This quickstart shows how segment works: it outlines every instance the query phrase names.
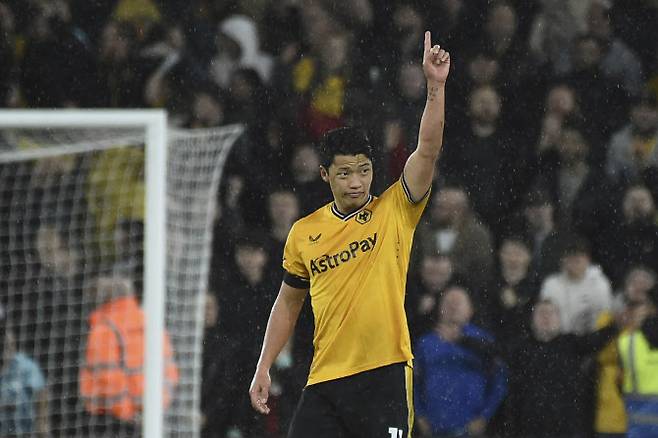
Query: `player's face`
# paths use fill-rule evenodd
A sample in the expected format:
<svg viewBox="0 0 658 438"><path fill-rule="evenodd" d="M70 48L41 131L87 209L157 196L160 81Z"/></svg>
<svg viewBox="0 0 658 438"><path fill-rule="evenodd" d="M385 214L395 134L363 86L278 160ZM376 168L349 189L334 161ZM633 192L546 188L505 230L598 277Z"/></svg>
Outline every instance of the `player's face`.
<svg viewBox="0 0 658 438"><path fill-rule="evenodd" d="M366 201L370 193L370 188L373 176L373 168L371 160L363 154L355 155L336 155L332 163L328 169L321 168L321 175L324 181L329 183L333 194L336 205L342 213L349 213L361 207Z"/></svg>

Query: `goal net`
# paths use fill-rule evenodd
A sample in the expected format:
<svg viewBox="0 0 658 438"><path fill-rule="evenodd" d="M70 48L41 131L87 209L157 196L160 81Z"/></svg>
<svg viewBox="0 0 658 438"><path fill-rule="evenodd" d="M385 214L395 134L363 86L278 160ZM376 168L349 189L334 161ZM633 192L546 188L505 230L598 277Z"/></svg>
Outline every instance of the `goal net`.
<svg viewBox="0 0 658 438"><path fill-rule="evenodd" d="M164 323L179 377L167 403L167 391L152 398L163 406L162 430L165 436L197 436L200 427L199 408L204 299L210 265L210 244L219 182L228 153L243 130L238 126L190 131L168 130L166 170L166 203L156 208L145 203L149 154L144 130L131 128L0 128L0 312L17 351L37 365L32 388L44 399L34 399L28 410L17 397L16 406L0 405L0 424L10 419L32 421L32 429L47 428L54 437L94 436L98 430L111 430L111 416L90 412L80 388L80 373L85 364L91 315L105 304L133 292L140 302L146 302L144 282L145 262L145 223L150 215L166 214L166 245ZM149 397L135 402L140 412L131 418L139 430ZM115 281L110 289L98 286L101 278L127 279L129 287ZM150 315L148 307L143 307L147 321ZM149 369L144 369L144 379L148 380Z"/></svg>

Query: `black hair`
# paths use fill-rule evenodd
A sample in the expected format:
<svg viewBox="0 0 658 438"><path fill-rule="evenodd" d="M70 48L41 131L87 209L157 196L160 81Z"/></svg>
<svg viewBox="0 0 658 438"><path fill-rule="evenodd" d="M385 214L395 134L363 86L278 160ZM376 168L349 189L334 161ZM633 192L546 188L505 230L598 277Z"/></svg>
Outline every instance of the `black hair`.
<svg viewBox="0 0 658 438"><path fill-rule="evenodd" d="M372 149L369 138L365 132L358 128L352 127L343 127L329 131L324 135L319 144L320 161L322 166L326 169L332 164L336 155L353 155L362 154L372 160Z"/></svg>
<svg viewBox="0 0 658 438"><path fill-rule="evenodd" d="M510 233L503 234L503 236L500 242L499 248L502 248L502 246L505 242L509 242L522 245L531 253L533 246L529 238L525 235L521 233Z"/></svg>
<svg viewBox="0 0 658 438"><path fill-rule="evenodd" d="M570 255L580 254L591 255L591 248L588 240L582 236L576 235L572 235L564 238L561 254L563 258Z"/></svg>

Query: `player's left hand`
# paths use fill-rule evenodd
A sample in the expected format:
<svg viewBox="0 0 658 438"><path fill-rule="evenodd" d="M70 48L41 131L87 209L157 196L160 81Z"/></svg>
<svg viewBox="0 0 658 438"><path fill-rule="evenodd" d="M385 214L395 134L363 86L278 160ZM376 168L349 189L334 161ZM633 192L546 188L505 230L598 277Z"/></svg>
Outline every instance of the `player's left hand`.
<svg viewBox="0 0 658 438"><path fill-rule="evenodd" d="M438 45L432 46L431 39L431 33L426 30L424 40L423 69L427 82L445 83L447 79L450 67L450 54Z"/></svg>
<svg viewBox="0 0 658 438"><path fill-rule="evenodd" d="M270 410L267 405L267 401L269 396L269 391L271 384L271 380L269 372L264 372L257 370L251 383L249 393L252 406L256 411L262 414L269 414Z"/></svg>

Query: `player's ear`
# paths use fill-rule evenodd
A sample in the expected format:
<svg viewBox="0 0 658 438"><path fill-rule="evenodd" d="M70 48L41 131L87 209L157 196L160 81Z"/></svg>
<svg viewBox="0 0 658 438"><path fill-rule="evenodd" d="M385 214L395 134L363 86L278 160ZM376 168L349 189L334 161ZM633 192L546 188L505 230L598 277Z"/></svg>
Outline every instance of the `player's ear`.
<svg viewBox="0 0 658 438"><path fill-rule="evenodd" d="M320 173L321 177L324 182L329 183L329 176L328 171L324 166L320 166Z"/></svg>

